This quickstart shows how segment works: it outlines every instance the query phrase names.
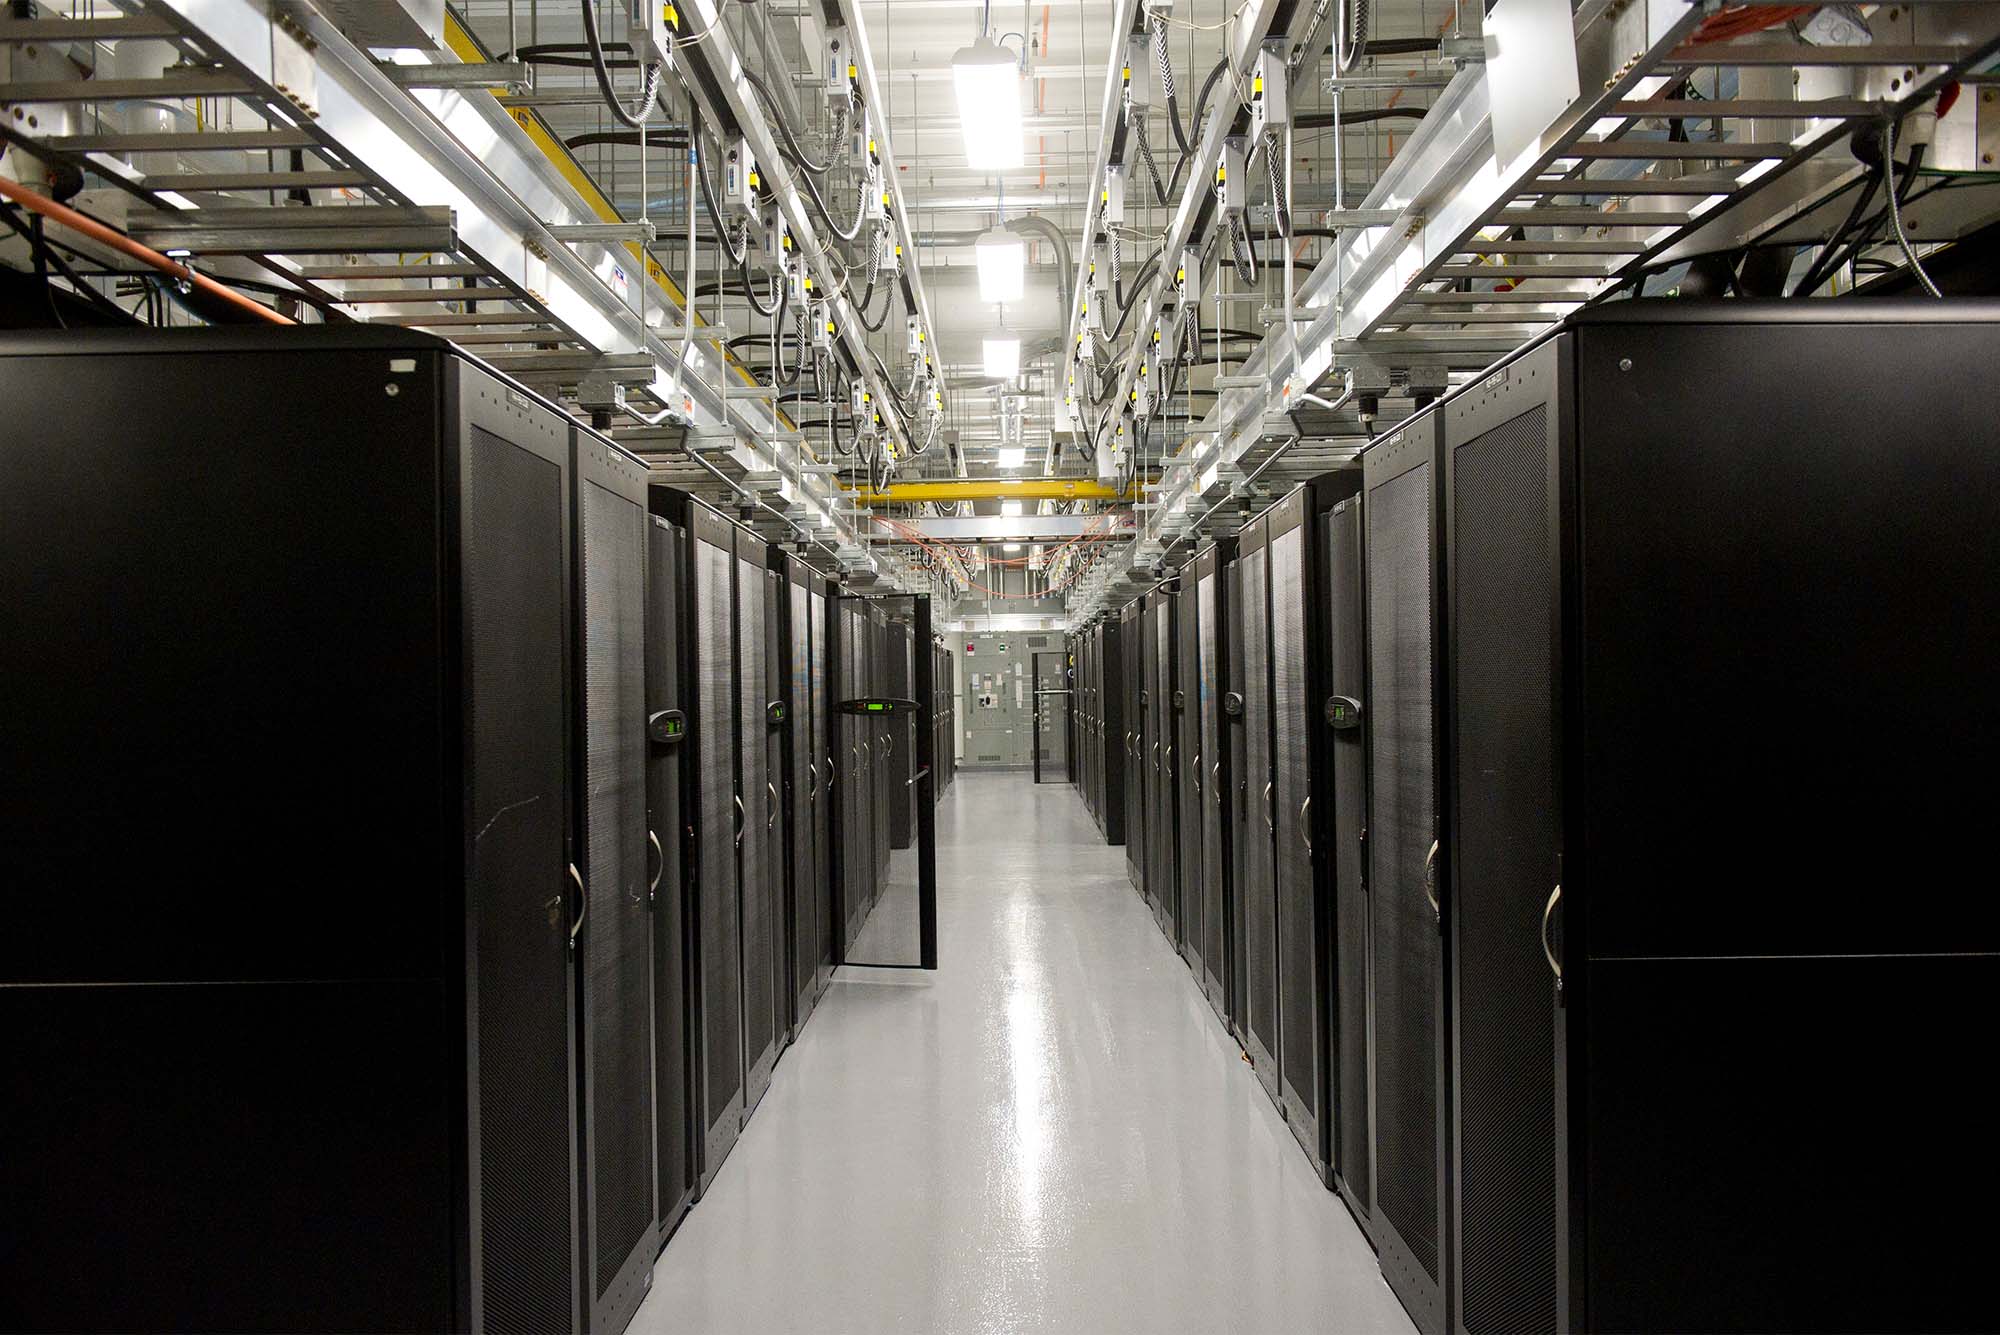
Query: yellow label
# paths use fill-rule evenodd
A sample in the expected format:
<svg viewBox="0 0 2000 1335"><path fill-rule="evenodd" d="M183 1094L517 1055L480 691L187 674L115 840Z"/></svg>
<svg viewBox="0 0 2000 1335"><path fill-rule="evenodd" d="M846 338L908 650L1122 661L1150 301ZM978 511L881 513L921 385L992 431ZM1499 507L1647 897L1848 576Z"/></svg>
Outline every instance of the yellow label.
<svg viewBox="0 0 2000 1335"><path fill-rule="evenodd" d="M850 62L847 67L847 76L851 79L857 77L858 73L858 68L854 63Z"/></svg>
<svg viewBox="0 0 2000 1335"><path fill-rule="evenodd" d="M829 334L833 334L836 330L835 323L829 320L826 324L826 332Z"/></svg>
<svg viewBox="0 0 2000 1335"><path fill-rule="evenodd" d="M1263 81L1260 74L1253 79L1253 95L1261 96L1263 92Z"/></svg>
<svg viewBox="0 0 2000 1335"><path fill-rule="evenodd" d="M753 171L748 174L748 184L753 189L757 188L759 184L759 178L757 172Z"/></svg>

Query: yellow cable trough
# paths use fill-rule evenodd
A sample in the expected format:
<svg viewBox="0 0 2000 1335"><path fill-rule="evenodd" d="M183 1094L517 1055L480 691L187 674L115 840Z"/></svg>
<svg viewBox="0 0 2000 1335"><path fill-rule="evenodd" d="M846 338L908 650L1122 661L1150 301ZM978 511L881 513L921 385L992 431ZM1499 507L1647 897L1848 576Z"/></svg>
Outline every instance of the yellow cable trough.
<svg viewBox="0 0 2000 1335"><path fill-rule="evenodd" d="M1138 486L1124 493L1092 479L1043 478L1039 479L978 479L892 483L880 490L861 488L851 489L855 500L868 505L1008 499L1069 501L1074 500L1118 501L1139 499Z"/></svg>

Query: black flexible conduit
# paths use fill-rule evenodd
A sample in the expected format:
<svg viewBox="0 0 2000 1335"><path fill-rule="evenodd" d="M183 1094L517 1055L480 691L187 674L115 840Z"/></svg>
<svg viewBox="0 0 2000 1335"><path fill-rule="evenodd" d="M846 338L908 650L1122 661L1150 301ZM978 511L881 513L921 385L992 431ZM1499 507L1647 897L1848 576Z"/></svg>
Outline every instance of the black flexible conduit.
<svg viewBox="0 0 2000 1335"><path fill-rule="evenodd" d="M1181 123L1169 51L1167 27L1163 17L1156 16L1151 29L1153 53L1171 130L1180 154L1184 157L1190 152L1189 138Z"/></svg>
<svg viewBox="0 0 2000 1335"><path fill-rule="evenodd" d="M731 264L741 265L746 258L747 246L740 247L732 243L732 239L720 216L713 190L705 165L702 141L702 120L698 102L691 98L689 132L695 148L695 172L704 209Z"/></svg>
<svg viewBox="0 0 2000 1335"><path fill-rule="evenodd" d="M634 130L643 129L658 91L662 70L658 62L648 66L641 95L636 104L637 111L628 110L620 100L614 87L598 27L593 0L581 0L580 4L587 47L597 83L607 108L619 122Z"/></svg>

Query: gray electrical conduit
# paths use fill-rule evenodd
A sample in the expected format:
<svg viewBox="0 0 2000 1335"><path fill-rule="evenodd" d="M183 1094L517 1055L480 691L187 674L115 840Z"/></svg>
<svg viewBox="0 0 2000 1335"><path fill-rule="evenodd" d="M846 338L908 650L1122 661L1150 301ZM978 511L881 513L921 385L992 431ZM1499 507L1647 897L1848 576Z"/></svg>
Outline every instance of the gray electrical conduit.
<svg viewBox="0 0 2000 1335"><path fill-rule="evenodd" d="M1228 494L1214 502L1191 526L1197 528L1218 508L1226 501L1232 500L1252 486L1263 473L1301 439L1303 435L1296 435L1276 449L1241 482L1232 486ZM1300 401L1331 411L1336 411L1346 406L1355 396L1351 375L1346 388L1337 400L1328 400L1318 395L1305 392L1298 396Z"/></svg>

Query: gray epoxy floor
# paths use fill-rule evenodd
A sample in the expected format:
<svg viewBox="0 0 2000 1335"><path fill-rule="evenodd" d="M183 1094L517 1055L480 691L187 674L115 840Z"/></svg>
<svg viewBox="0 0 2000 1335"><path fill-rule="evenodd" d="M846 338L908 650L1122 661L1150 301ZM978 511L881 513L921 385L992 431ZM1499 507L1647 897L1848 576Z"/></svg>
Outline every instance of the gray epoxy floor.
<svg viewBox="0 0 2000 1335"><path fill-rule="evenodd" d="M716 1179L662 1255L631 1331L645 1335L714 1331L1408 1332L1412 1329L1345 1208L1320 1183L1126 878L1123 849L1104 846L1073 788L1032 784L1026 774L962 774L938 811L941 969L935 974L841 970Z"/></svg>

